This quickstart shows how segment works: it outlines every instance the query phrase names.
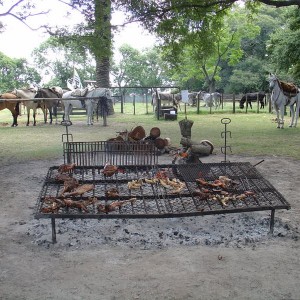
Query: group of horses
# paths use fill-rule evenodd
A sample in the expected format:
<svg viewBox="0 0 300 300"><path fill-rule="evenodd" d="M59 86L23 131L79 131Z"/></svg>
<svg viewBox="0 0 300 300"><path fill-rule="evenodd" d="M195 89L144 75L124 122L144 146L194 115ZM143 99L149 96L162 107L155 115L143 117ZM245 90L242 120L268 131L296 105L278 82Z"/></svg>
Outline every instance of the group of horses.
<svg viewBox="0 0 300 300"><path fill-rule="evenodd" d="M20 113L20 104L22 101L27 110L27 126L29 125L30 117L30 111L33 110L33 125L36 125L36 112L38 108L41 108L44 114L44 122L47 123L48 111L51 125L53 121L53 115L57 119L57 108L60 103L64 111L64 121L70 121L71 108L85 108L87 113L87 125L93 125L93 114L99 103L107 103L107 100L113 98L110 89L94 87L81 90L79 94L74 91L65 91L59 87L52 87L50 88L42 88L36 89L32 88L26 89L15 89L0 95L0 110L7 109L11 111L13 118L12 126L18 126L17 119ZM269 87L271 91L271 102L277 117L277 128L284 128L284 115L286 106L290 107L291 118L290 127L296 127L299 115L300 103L300 91L298 87L293 84L280 81L274 74L270 74L268 79L269 81ZM188 94L189 104L193 106L195 99L201 99L205 102L205 106L210 108L214 106L216 110L221 105L221 93L209 93L201 91ZM160 100L162 105L173 105L178 107L181 100L181 93L174 94L156 91L152 95L152 104L155 108ZM245 101L252 109L251 101L259 101L262 109L264 107L266 95L263 91L256 93L250 93L243 95L240 101L240 108L244 108ZM81 96L84 101L78 100Z"/></svg>
<svg viewBox="0 0 300 300"><path fill-rule="evenodd" d="M204 107L210 108L214 107L215 109L219 108L221 104L222 94L218 92L214 92L210 93L203 91L197 92L188 92L188 104L192 106L196 106L197 100L204 100ZM173 94L169 92L154 92L152 95L152 106L156 107L159 99L161 101L161 105L174 105L177 109L180 104L181 98L181 93ZM248 93L243 95L240 101L240 108L243 109L245 102L252 110L252 101L256 101L258 99L260 103L260 108L264 108L266 95L264 92L260 92L256 93Z"/></svg>
<svg viewBox="0 0 300 300"><path fill-rule="evenodd" d="M39 107L44 115L44 122L47 123L48 115L49 112L50 125L53 121L53 117L55 117L57 123L57 117L58 107L60 104L64 112L64 121L70 121L70 115L72 111L72 108L82 108L86 109L87 115L87 125L93 125L93 114L100 100L104 100L111 99L111 93L109 89L103 88L87 88L80 91L80 95L76 94L76 91L64 91L61 87L44 88L15 89L7 92L0 95L0 110L7 109L11 111L13 118L12 126L18 126L17 120L20 113L20 104L23 103L27 111L27 121L26 125L28 126L30 122L30 112L33 111L33 125L36 126L36 112ZM81 96L84 101L78 100Z"/></svg>
<svg viewBox="0 0 300 300"><path fill-rule="evenodd" d="M206 107L213 107L213 106L217 109L219 106L221 102L221 94L216 92L212 93L208 93L203 91L198 91L200 92L192 92L188 93L188 104L194 106L197 100L198 99L202 99L204 102ZM175 108L180 108L180 104L182 100L182 95L179 93L174 93L166 92L156 91L152 93L152 104L154 108L156 108L159 100L160 100L160 104L163 106L170 105L177 107Z"/></svg>

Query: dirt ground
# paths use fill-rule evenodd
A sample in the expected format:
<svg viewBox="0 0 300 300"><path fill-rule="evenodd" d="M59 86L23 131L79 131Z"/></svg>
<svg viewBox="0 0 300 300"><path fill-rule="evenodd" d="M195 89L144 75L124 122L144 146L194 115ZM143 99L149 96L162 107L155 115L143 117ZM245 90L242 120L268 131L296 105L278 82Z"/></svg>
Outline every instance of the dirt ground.
<svg viewBox="0 0 300 300"><path fill-rule="evenodd" d="M256 168L269 180L291 205L291 210L277 210L275 214L275 227L273 236L268 234L270 214L268 211L239 214L170 219L148 220L95 220L77 221L63 220L57 224L57 244L52 244L50 220L35 220L34 215L35 204L49 167L62 164L62 160L48 161L32 161L25 164L12 164L1 161L0 180L1 184L0 241L0 299L58 299L62 300L77 299L240 299L300 299L299 219L300 213L300 162L271 156L267 157L250 157L230 156L230 161L248 161L253 164L265 159ZM223 157L216 155L202 158L202 162L220 162ZM165 162L170 158L159 158Z"/></svg>

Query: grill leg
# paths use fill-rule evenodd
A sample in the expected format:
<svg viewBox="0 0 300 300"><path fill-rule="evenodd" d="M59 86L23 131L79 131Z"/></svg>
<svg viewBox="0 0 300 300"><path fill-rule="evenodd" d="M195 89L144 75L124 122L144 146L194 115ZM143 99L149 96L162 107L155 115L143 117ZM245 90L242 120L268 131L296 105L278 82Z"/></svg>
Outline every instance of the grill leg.
<svg viewBox="0 0 300 300"><path fill-rule="evenodd" d="M56 233L55 222L55 218L51 218L52 232L52 240L53 244L57 242L56 237Z"/></svg>
<svg viewBox="0 0 300 300"><path fill-rule="evenodd" d="M274 224L275 220L274 222L275 213L275 209L272 209L271 212L270 227L270 232L268 232L272 235L273 235L274 229Z"/></svg>

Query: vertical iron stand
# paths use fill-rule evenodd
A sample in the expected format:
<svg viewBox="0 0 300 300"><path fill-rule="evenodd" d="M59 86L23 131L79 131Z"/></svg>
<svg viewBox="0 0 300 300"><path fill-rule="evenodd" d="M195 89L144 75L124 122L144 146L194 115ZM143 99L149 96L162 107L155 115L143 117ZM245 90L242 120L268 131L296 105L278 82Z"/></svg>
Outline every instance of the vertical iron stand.
<svg viewBox="0 0 300 300"><path fill-rule="evenodd" d="M62 134L62 142L64 142L64 138L66 135L67 143L71 142L70 141L69 138L70 138L72 142L73 140L73 135L68 133L68 127L72 125L72 122L70 121L63 121L62 120L61 125L65 126L66 130L66 134Z"/></svg>
<svg viewBox="0 0 300 300"><path fill-rule="evenodd" d="M65 120L61 122L61 125L65 126L66 130L66 134L62 134L62 142L64 142L64 137L66 137L67 147L69 147L69 143L70 141L73 142L73 135L68 133L68 127L72 125L72 122L70 121L65 121ZM68 154L66 155L68 156L66 159L65 155L65 151L63 151L64 153L64 161L70 162L70 151L67 151Z"/></svg>
<svg viewBox="0 0 300 300"><path fill-rule="evenodd" d="M232 122L230 118L222 118L221 121L221 123L225 125L225 129L222 133L221 131L221 137L225 139L225 143L223 147L221 147L221 151L224 155L225 160L223 162L227 163L227 149L229 149L231 153L231 146L228 146L227 143L227 135L229 134L230 139L231 137L231 131L228 131L227 129L227 125Z"/></svg>

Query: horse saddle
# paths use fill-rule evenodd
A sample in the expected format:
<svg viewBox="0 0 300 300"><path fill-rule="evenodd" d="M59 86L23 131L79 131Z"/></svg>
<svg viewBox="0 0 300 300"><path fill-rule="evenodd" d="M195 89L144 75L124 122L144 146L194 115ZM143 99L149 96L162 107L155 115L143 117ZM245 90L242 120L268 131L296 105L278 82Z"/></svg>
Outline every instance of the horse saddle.
<svg viewBox="0 0 300 300"><path fill-rule="evenodd" d="M282 90L285 95L291 97L295 96L298 92L298 90L297 86L296 86L292 83L282 82L284 81L279 81L280 86Z"/></svg>
<svg viewBox="0 0 300 300"><path fill-rule="evenodd" d="M72 91L71 96L76 97L85 97L87 93L89 90L89 88L87 87L83 89L74 89L76 90Z"/></svg>

